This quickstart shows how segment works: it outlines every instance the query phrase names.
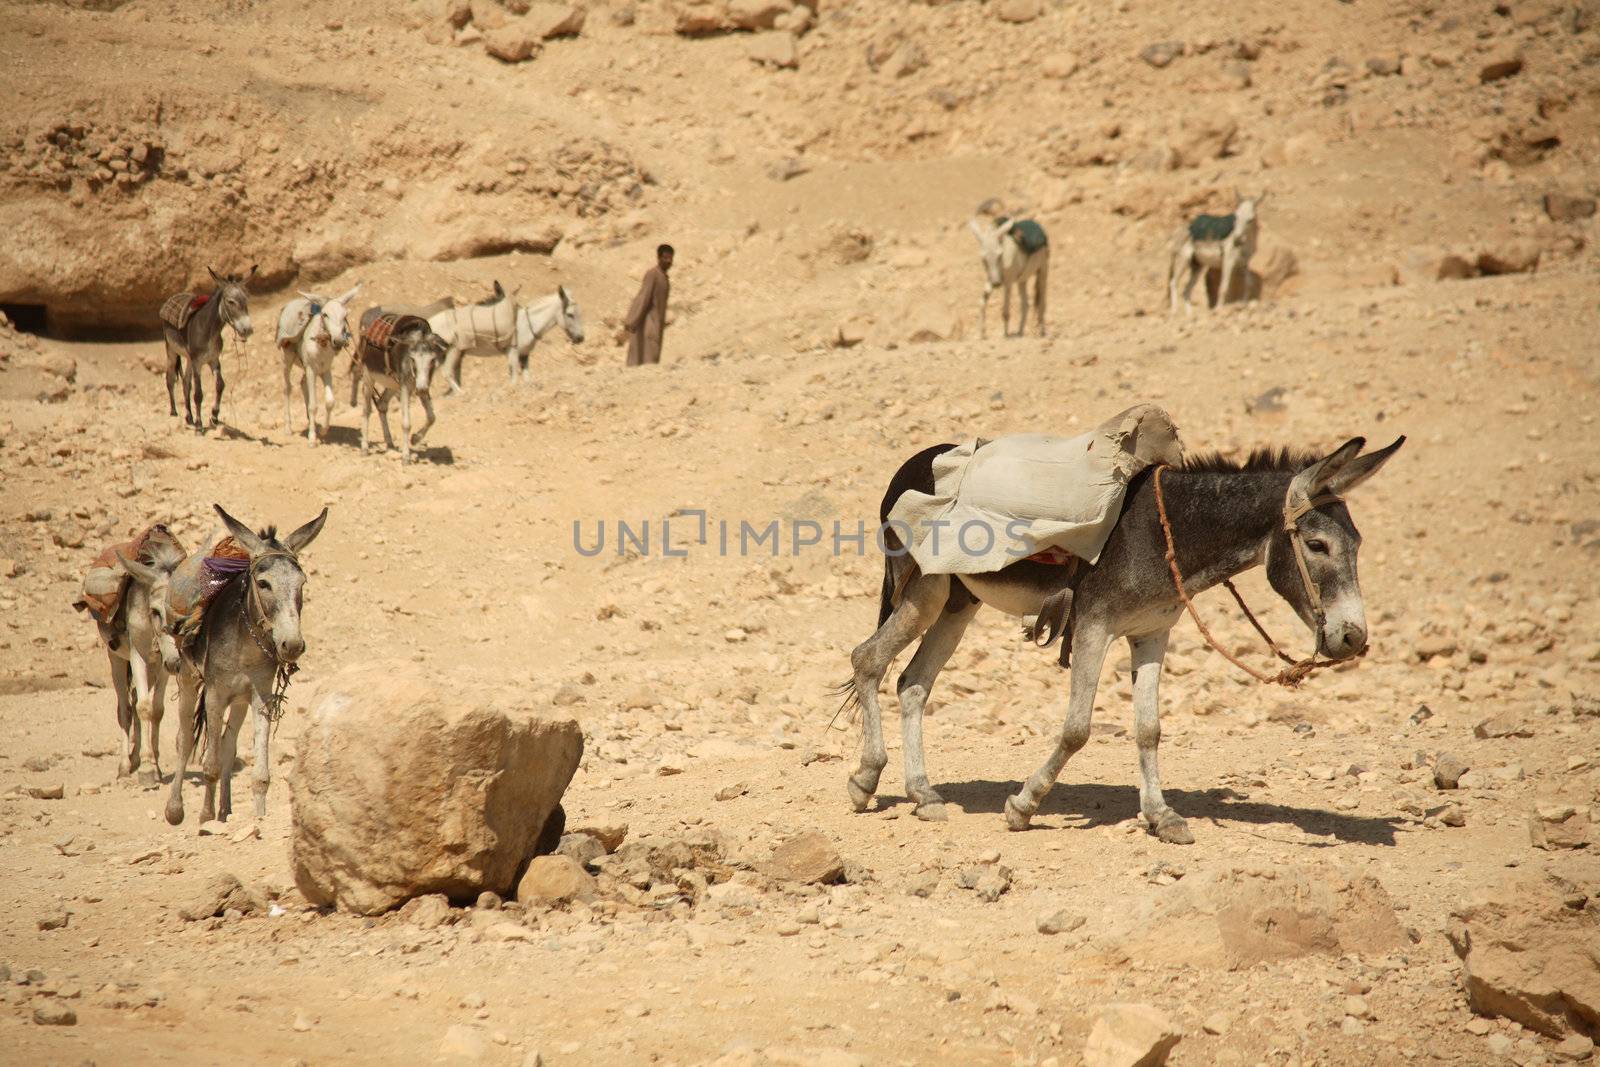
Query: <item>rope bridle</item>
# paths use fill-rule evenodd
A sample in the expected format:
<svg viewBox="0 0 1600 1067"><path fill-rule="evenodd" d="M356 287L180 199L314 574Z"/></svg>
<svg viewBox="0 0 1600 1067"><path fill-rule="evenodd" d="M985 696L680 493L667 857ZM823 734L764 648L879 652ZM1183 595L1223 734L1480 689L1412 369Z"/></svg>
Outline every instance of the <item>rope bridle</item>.
<svg viewBox="0 0 1600 1067"><path fill-rule="evenodd" d="M247 629L253 641L274 667L274 680L272 692L265 699L265 714L274 727L285 711L287 690L293 676L300 669L296 662L285 662L278 655L275 647L263 630L266 618L257 593L256 574L263 563L278 558L288 559L298 568L297 556L287 550L272 549L253 558L246 573L246 595L240 606Z"/></svg>
<svg viewBox="0 0 1600 1067"><path fill-rule="evenodd" d="M1200 618L1186 589L1176 559L1174 538L1164 501L1161 478L1168 465L1160 464L1153 472L1154 493L1166 546L1165 556L1178 594L1207 644L1230 662L1262 683L1297 688L1311 673L1335 665L1336 661L1316 659L1316 654L1298 661L1282 650L1255 617L1230 579L1223 579L1222 583L1231 593L1246 617L1277 658L1288 665L1273 676L1251 667L1233 655L1216 640ZM1325 623L1325 613L1320 591L1310 576L1299 521L1306 514L1325 504L1339 502L1341 498L1333 494L1322 494L1293 504L1286 495L1283 511L1283 528L1288 536L1302 582L1320 631Z"/></svg>

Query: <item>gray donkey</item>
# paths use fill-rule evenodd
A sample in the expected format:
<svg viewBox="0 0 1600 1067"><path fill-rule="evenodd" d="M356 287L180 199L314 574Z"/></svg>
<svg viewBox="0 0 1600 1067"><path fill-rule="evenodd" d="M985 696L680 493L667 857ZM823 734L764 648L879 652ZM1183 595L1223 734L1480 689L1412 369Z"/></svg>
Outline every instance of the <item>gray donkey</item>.
<svg viewBox="0 0 1600 1067"><path fill-rule="evenodd" d="M205 298L189 293L176 294L164 303L161 312L167 356L165 382L169 398L169 414L176 417L173 383L181 371L185 401L185 422L203 431L202 413L203 399L199 367L207 364L213 369L214 393L210 425L218 425L224 382L220 362L222 326L231 325L241 339L248 338L252 331L245 288L258 269L254 264L246 275L220 275L213 269L207 268L217 285L216 292Z"/></svg>
<svg viewBox="0 0 1600 1067"><path fill-rule="evenodd" d="M231 814L231 783L238 739L247 708L253 713L254 762L252 787L255 817L264 817L269 784L271 724L280 713L283 691L306 647L301 627L301 604L306 577L297 555L318 536L328 515L326 508L314 519L279 541L274 526L256 534L218 506L213 506L232 538L249 555L236 566L220 566L221 574L232 573L204 609L197 635L184 650L179 682L180 719L178 764L164 814L172 826L183 822L182 780L194 747L204 730L205 748L202 768L206 784L200 823Z"/></svg>
<svg viewBox="0 0 1600 1067"><path fill-rule="evenodd" d="M363 404L361 451L367 453L372 409L376 405L386 449L395 447L388 421L388 408L391 397L399 393L402 458L405 465L411 462L413 448L420 445L435 421L430 389L432 372L445 358L449 346L421 316L374 307L366 310L361 317L361 328L352 365L352 405L359 387ZM420 399L427 421L414 435L411 431L410 398L414 393Z"/></svg>
<svg viewBox="0 0 1600 1067"><path fill-rule="evenodd" d="M899 548L893 529L883 530L888 545L878 630L852 652L853 678L844 688L863 708L863 747L859 767L848 779L850 801L858 812L867 809L887 762L878 696L880 681L896 656L920 637L919 647L897 682L902 718L906 790L922 820L943 820L946 812L925 771L921 716L933 682L983 603L1015 616L1035 616L1046 643L1064 630L1062 662L1071 666L1069 708L1051 756L1004 805L1009 829L1025 830L1070 757L1087 743L1102 662L1114 638L1127 638L1132 656L1136 740L1141 773L1140 811L1149 827L1164 842L1188 844L1194 839L1184 819L1165 804L1156 761L1160 736L1158 682L1170 631L1184 609L1168 564L1156 493L1162 492L1175 546L1174 561L1191 596L1262 564L1270 583L1312 631L1318 654L1337 661L1363 653L1368 633L1356 568L1360 538L1342 497L1374 474L1404 443L1403 437L1384 449L1363 456L1364 438L1354 438L1320 460L1304 453L1258 451L1240 464L1213 455L1189 459L1179 468L1146 469L1129 484L1118 519L1096 563L1071 567L1025 559L986 574L923 574ZM954 446L942 444L915 455L897 471L881 507L882 521L904 491L934 492L933 458Z"/></svg>

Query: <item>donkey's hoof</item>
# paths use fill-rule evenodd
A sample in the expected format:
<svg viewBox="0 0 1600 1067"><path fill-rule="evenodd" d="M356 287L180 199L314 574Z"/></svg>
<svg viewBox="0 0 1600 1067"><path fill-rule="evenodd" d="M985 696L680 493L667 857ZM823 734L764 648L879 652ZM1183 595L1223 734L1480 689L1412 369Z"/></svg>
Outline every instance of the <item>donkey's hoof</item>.
<svg viewBox="0 0 1600 1067"><path fill-rule="evenodd" d="M1017 802L1017 797L1007 797L1005 804L1005 816L1008 828L1011 832L1028 830L1032 816L1032 812L1025 812Z"/></svg>
<svg viewBox="0 0 1600 1067"><path fill-rule="evenodd" d="M135 769L135 765L125 758L119 762L117 770L117 777L122 778L131 775Z"/></svg>
<svg viewBox="0 0 1600 1067"><path fill-rule="evenodd" d="M872 804L874 792L859 785L853 776L847 779L847 788L852 808L856 813L866 812Z"/></svg>
<svg viewBox="0 0 1600 1067"><path fill-rule="evenodd" d="M161 784L161 778L158 770L154 768L144 768L138 771L138 783L141 788L151 790L158 788Z"/></svg>
<svg viewBox="0 0 1600 1067"><path fill-rule="evenodd" d="M1154 830L1158 839L1166 843L1177 844L1193 844L1195 839L1185 820L1169 809L1158 820Z"/></svg>
<svg viewBox="0 0 1600 1067"><path fill-rule="evenodd" d="M917 818L923 821L934 822L943 822L948 821L948 816L944 802L940 800L930 800L918 804L914 811Z"/></svg>
<svg viewBox="0 0 1600 1067"><path fill-rule="evenodd" d="M166 820L170 825L175 826L181 825L184 819L184 810L181 803L175 804L170 802L165 806L164 813Z"/></svg>

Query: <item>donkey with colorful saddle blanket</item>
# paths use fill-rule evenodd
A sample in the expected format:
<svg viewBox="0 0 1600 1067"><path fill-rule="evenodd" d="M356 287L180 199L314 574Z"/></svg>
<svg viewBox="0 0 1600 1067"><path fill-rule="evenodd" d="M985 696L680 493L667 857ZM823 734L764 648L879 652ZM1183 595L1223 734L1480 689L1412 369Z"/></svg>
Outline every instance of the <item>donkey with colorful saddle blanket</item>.
<svg viewBox="0 0 1600 1067"><path fill-rule="evenodd" d="M163 302L160 312L167 357L165 381L169 399L169 414L177 416L173 385L181 373L185 398L185 422L203 431L202 413L203 401L199 367L208 365L213 368L214 395L209 425L218 426L221 400L225 386L220 363L223 325L231 326L241 339L248 338L252 331L245 288L258 269L253 265L246 275L221 275L207 268L218 287L214 294L177 293Z"/></svg>
<svg viewBox="0 0 1600 1067"><path fill-rule="evenodd" d="M376 404L387 449L395 446L387 418L389 399L399 392L403 462L409 465L413 447L419 446L436 419L430 395L431 375L447 353L448 345L421 316L374 307L363 313L352 367L353 389L359 384L363 399L362 452L367 452L371 412ZM410 399L413 392L420 399L426 416L425 424L413 435L411 431Z"/></svg>
<svg viewBox="0 0 1600 1067"><path fill-rule="evenodd" d="M178 654L171 629L168 602L168 579L185 555L181 542L162 524L150 526L133 540L106 548L96 558L84 580L82 595L73 607L94 617L109 660L112 687L117 699L117 719L122 738L118 774L124 777L139 770L141 784L152 787L159 783L159 726L164 713L164 698L168 675L178 671ZM141 771L141 748L147 746L149 767Z"/></svg>

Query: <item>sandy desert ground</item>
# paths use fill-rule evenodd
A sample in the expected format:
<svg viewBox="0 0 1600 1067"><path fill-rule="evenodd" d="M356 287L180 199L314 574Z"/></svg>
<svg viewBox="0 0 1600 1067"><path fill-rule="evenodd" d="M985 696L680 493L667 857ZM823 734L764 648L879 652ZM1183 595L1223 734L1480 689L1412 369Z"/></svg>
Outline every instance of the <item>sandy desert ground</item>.
<svg viewBox="0 0 1600 1067"><path fill-rule="evenodd" d="M486 55L480 40L540 17L473 0L461 31L433 3L0 3L0 85L17 106L2 128L0 302L20 328L0 327L0 970L0 1059L14 1063L1079 1064L1107 1004L1148 1004L1182 1032L1170 1064L1550 1064L1588 1060L1600 1022L1600 771L1600 486L1594 177L1600 146L1600 14L1584 3L1255 3L1197 11L1163 3L818 3L813 21L782 3L602 3L522 64ZM843 787L859 741L830 692L875 620L881 560L868 553L577 552L573 530L705 510L712 521L870 523L894 466L927 443L1015 431L1076 432L1139 400L1163 405L1195 449L1409 438L1396 460L1353 498L1372 651L1292 692L1254 686L1180 622L1163 685L1163 780L1198 841L1165 846L1140 824L1126 650L1107 660L1092 734L1027 833L1006 833L1002 802L1047 754L1064 713L1067 675L998 613L980 614L930 702L928 758L951 819L923 824L902 795L892 694L885 693L891 761L876 807L853 815ZM586 751L564 802L569 827L627 826L627 840L693 857L634 878L613 864L595 902L353 916L307 905L290 878L288 772L310 709L340 671L373 660L579 720ZM93 626L69 606L96 551L157 520L193 543L210 530L213 501L258 526L332 515L307 557L306 656L276 738L268 814L208 837L164 822L161 793L118 776L114 701ZM508 386L500 359L468 359L466 395L444 398L421 461L362 454L342 372L333 428L320 448L286 432L272 323L295 288L367 287L359 304L477 297L497 278L531 296L566 283L584 307L588 340L545 339L527 386ZM227 347L223 428L200 436L166 415L154 311L162 292L259 261L252 340ZM1181 218L1263 189L1262 300L1185 318L1165 314L1165 247ZM1053 244L1050 337L977 337L980 273L965 219L990 196L1045 222ZM611 336L658 239L679 248L664 365L627 371ZM844 881L824 886L781 876L773 850L811 831L836 851ZM237 877L264 907L191 921L179 915L222 873ZM1303 650L1306 631L1255 571L1240 584L1271 631ZM1223 642L1265 661L1226 596L1200 602ZM1505 990L1500 1012L1474 1010L1458 945L1471 941L1482 980ZM1444 755L1470 768L1455 790L1435 784ZM737 19L770 7L778 28L737 31Z"/></svg>

